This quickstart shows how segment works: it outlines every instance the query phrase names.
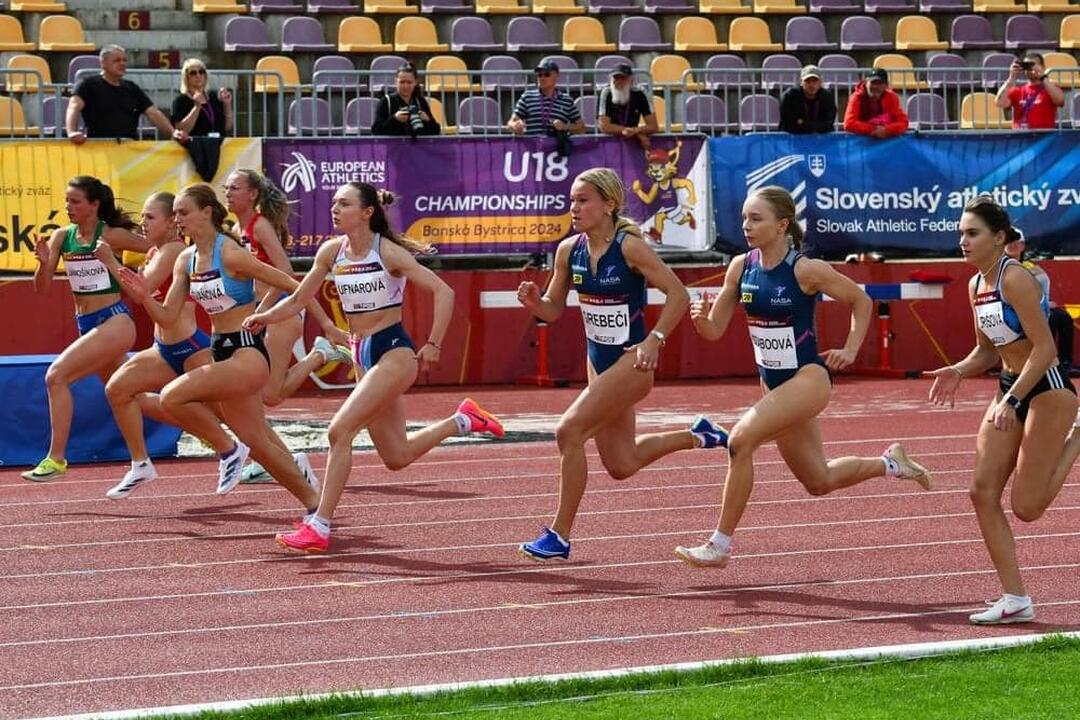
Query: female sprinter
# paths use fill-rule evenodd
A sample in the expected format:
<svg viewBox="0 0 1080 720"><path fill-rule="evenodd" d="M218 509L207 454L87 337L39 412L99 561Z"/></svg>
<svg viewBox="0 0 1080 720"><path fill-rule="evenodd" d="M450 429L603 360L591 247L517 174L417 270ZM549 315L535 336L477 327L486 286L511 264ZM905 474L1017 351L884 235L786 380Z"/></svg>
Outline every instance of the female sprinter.
<svg viewBox="0 0 1080 720"><path fill-rule="evenodd" d="M134 344L136 335L135 325L126 306L120 299L120 286L94 254L98 242L107 241L113 250L145 252L150 244L130 232L138 226L116 205L112 190L98 179L90 176L78 176L69 181L65 194L65 205L71 224L53 232L48 240L40 239L35 243L35 256L39 263L34 276L34 290L42 294L50 288L59 259L63 257L75 304L79 337L61 353L48 369L46 379L51 428L48 455L32 470L22 473L23 478L38 482L51 480L64 474L68 468L65 455L73 412L71 383L95 373L106 383Z"/></svg>
<svg viewBox="0 0 1080 720"><path fill-rule="evenodd" d="M504 430L497 419L466 398L453 416L407 436L402 395L413 385L420 367L439 362L440 347L453 311L454 292L431 271L415 261L414 253L430 251L430 247L401 236L390 229L383 207L392 201L392 196L365 183L348 183L337 190L332 206L333 224L344 235L326 240L319 248L313 267L293 294L270 310L252 315L244 324L250 332L292 316L315 297L327 275L332 275L354 338L354 360L364 373L330 423L327 467L317 513L310 514L294 532L279 534L276 541L286 548L309 552L328 551L331 520L351 472L353 438L366 427L382 461L391 471L404 468L446 438L484 430L502 438ZM417 350L402 326L402 306L406 281L411 281L434 296L434 320L426 342Z"/></svg>
<svg viewBox="0 0 1080 720"><path fill-rule="evenodd" d="M119 483L106 492L110 499L123 499L142 484L157 478L157 473L149 457L143 432L143 413L165 423L177 424L162 408L157 391L184 372L211 362L210 339L196 324L194 304L187 301L175 325L167 326L155 325L153 346L134 355L112 375L106 387L106 396L131 455L131 468ZM142 212L142 231L151 248L141 274L146 285L158 302L163 302L168 291L177 257L185 246L177 236L173 205L176 198L171 193L159 192L147 199ZM114 276L118 276L120 266L108 245L102 241L94 253Z"/></svg>
<svg viewBox="0 0 1080 720"><path fill-rule="evenodd" d="M724 444L724 432L699 421L698 438L690 431L676 431L635 437L634 405L646 397L652 388L660 351L668 334L677 326L689 303L688 292L675 275L643 240L640 229L631 221L620 216L626 193L619 176L607 168L594 168L577 175L571 188L571 217L578 234L561 242L556 251L553 275L543 296L534 282L524 282L518 287L518 301L538 318L550 323L562 314L570 288L578 291L587 342L587 386L560 419L555 432L561 457L559 505L553 522L536 540L519 545L519 553L532 560L568 559L570 550L569 535L587 482L586 441L593 437L605 468L616 479L625 479L656 460L675 451ZM667 295L664 306L653 329L647 332L644 317L647 281Z"/></svg>
<svg viewBox="0 0 1080 720"><path fill-rule="evenodd" d="M241 229L241 242L258 259L291 276L292 268L285 248L289 241L288 220L290 209L285 194L263 175L251 169L239 169L229 174L224 189L226 207L237 217ZM270 378L262 392L263 402L268 406L276 406L294 394L310 374L332 361L351 362L351 355L347 348L338 347L335 343L348 343L348 335L336 326L314 298L306 307L333 342L320 335L306 356L290 367L294 345L303 335L304 321L301 311L267 329L265 336L266 348L270 358ZM273 478L258 463L252 462L244 471L242 482L272 482ZM282 294L256 279L255 291L257 300L262 300L270 293L274 294L267 305L259 305L268 309Z"/></svg>
<svg viewBox="0 0 1080 720"><path fill-rule="evenodd" d="M1058 493L1075 456L1068 449L1063 458L1066 436L1077 415L1076 391L1059 365L1047 318L1050 304L1039 283L1021 264L1003 252L1012 228L1007 212L989 196L977 196L966 205L960 221L960 247L966 260L978 270L969 283L969 295L974 313L976 345L962 361L930 372L935 378L929 394L932 404L952 404L963 376L980 376L1000 361L999 391L991 402L978 429L974 478L970 493L984 541L1003 587L1003 595L985 611L969 615L973 624L1005 624L1033 621L1035 612L1020 575L1014 539L1001 502L1007 481L1015 473L1009 502L1016 518L1030 523L1042 515Z"/></svg>
<svg viewBox="0 0 1080 720"><path fill-rule="evenodd" d="M313 476L306 476L277 440L272 442L259 393L269 377L269 363L262 335L243 331L240 323L255 309L254 278L282 290L291 290L298 284L291 277L256 259L223 230L226 211L208 185L198 184L183 189L175 198L176 225L193 243L176 257L172 281L163 304L153 298L143 277L124 267L119 271L124 286L145 308L158 325L171 328L183 313L189 294L210 316L213 333L211 339L212 363L193 369L168 383L160 393L164 411L190 432L209 443L220 455L218 494L228 493L239 482L243 465L249 453L272 471L274 477L309 509L314 508L318 497ZM205 404L218 402L222 419L239 439L235 442L222 430L217 417Z"/></svg>
<svg viewBox="0 0 1080 720"><path fill-rule="evenodd" d="M803 233L795 218L795 204L786 190L772 185L753 191L743 205L743 229L750 251L733 259L726 274L723 288L709 309L704 300L695 302L690 313L698 333L710 341L722 337L738 304L744 304L764 395L733 427L728 442L729 461L718 528L703 546L676 548L676 556L694 567L726 567L731 555L731 538L747 505L753 485L753 451L774 439L785 463L811 495L822 495L879 476L910 478L929 490L932 477L922 466L909 459L899 443L891 444L882 457L844 457L826 461L817 416L827 407L831 392L830 370L841 370L851 365L864 338L871 318L872 301L856 284L824 262L804 257L799 250ZM851 327L844 347L818 354L814 320L816 296L822 292L852 307Z"/></svg>

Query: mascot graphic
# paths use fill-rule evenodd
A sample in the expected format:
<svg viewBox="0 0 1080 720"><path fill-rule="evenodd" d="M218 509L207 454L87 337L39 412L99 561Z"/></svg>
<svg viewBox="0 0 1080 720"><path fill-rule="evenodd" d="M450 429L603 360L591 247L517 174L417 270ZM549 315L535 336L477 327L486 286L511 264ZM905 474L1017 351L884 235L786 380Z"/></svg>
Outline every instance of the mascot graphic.
<svg viewBox="0 0 1080 720"><path fill-rule="evenodd" d="M645 173L654 182L648 191L643 191L641 180L635 180L632 185L632 190L645 205L649 206L656 202L660 205L653 216L651 226L646 231L646 237L657 245L661 245L666 222L670 221L678 225L687 225L691 231L697 228L697 222L693 214L693 209L696 204L696 193L694 184L690 179L678 177L678 162L682 144L681 139L671 151L655 147L645 152L647 165Z"/></svg>

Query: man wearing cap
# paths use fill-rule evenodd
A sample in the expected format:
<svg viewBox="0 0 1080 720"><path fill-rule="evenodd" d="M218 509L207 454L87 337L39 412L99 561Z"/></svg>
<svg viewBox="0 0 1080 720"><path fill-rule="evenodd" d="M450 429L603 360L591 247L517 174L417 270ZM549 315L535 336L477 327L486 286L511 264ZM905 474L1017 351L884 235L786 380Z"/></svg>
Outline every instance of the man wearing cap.
<svg viewBox="0 0 1080 720"><path fill-rule="evenodd" d="M900 135L907 131L909 122L898 95L888 85L888 76L885 69L879 68L869 73L857 86L849 99L844 118L844 129L849 132L879 138L886 138Z"/></svg>
<svg viewBox="0 0 1080 720"><path fill-rule="evenodd" d="M558 88L559 68L553 60L545 60L534 69L538 86L526 90L516 103L515 108L507 126L515 135L536 136L552 136L562 132L581 133L585 128L580 113L569 95Z"/></svg>
<svg viewBox="0 0 1080 720"><path fill-rule="evenodd" d="M610 74L610 85L602 91L598 105L598 128L602 133L636 139L643 149L648 150L651 144L650 136L658 131L658 124L645 92L633 87L633 68L628 64L623 63L614 67Z"/></svg>
<svg viewBox="0 0 1080 720"><path fill-rule="evenodd" d="M792 88L785 92L781 99L779 131L795 134L827 133L833 131L836 118L836 105L832 94L823 87L819 68L814 65L807 65L801 70L799 87Z"/></svg>

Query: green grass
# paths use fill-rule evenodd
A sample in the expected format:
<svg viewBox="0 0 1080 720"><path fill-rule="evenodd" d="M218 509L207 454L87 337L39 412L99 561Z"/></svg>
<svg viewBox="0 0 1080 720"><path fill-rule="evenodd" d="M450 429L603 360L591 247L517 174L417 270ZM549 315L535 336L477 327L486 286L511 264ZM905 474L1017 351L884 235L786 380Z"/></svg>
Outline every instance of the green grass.
<svg viewBox="0 0 1080 720"><path fill-rule="evenodd" d="M1080 718L1080 639L1052 637L1030 645L1002 650L965 652L918 659L882 659L871 662L811 660L777 664L749 661L688 672L662 672L591 681L536 682L418 696L410 695L380 697L338 696L323 700L268 705L230 713L208 712L196 716L203 720L304 720L318 718L451 718L455 720L591 720L787 718L870 720L899 718L909 720L976 718L1017 720Z"/></svg>

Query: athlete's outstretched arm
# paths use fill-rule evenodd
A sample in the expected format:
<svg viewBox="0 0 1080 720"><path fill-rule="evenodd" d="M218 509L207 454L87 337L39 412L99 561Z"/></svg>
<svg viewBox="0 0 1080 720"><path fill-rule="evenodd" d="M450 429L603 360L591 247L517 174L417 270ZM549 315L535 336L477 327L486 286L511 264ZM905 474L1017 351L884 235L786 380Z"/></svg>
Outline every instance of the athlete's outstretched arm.
<svg viewBox="0 0 1080 720"><path fill-rule="evenodd" d="M291 293L300 285L294 278L277 268L262 262L236 242L226 241L222 243L221 258L223 269L235 277L249 277L281 290Z"/></svg>
<svg viewBox="0 0 1080 720"><path fill-rule="evenodd" d="M846 303L851 308L852 314L849 334L842 349L829 349L821 353L829 370L837 371L845 369L853 363L864 340L870 324L874 302L854 281L835 270L832 266L822 260L803 259L796 263L795 273L802 290L810 295L822 292L839 301Z"/></svg>
<svg viewBox="0 0 1080 720"><path fill-rule="evenodd" d="M998 363L999 355L988 338L979 329L977 316L974 309L974 290L978 274L969 280L969 301L972 307L976 344L966 357L957 363L930 371L926 374L935 378L929 393L929 398L932 404L954 407L956 393L963 377L983 374Z"/></svg>
<svg viewBox="0 0 1080 720"><path fill-rule="evenodd" d="M726 270L724 284L718 296L710 303L707 296L693 302L690 308L690 315L697 333L709 341L716 341L725 333L740 299L739 288L746 254L734 257Z"/></svg>
<svg viewBox="0 0 1080 720"><path fill-rule="evenodd" d="M62 228L54 231L48 240L38 238L35 243L34 251L38 264L34 274L34 289L39 294L47 291L51 285L53 277L59 261L63 240L67 230Z"/></svg>
<svg viewBox="0 0 1080 720"><path fill-rule="evenodd" d="M556 251L553 271L542 297L538 286L534 282L526 281L520 284L517 293L518 301L538 319L549 323L555 321L563 312L570 287L570 268L569 257L577 238L576 236L562 241Z"/></svg>
<svg viewBox="0 0 1080 720"><path fill-rule="evenodd" d="M153 321L161 327L169 327L178 320L189 293L189 276L188 271L191 255L194 251L194 247L189 247L178 254L173 266L173 280L164 303L160 303L151 296L152 291L147 280L138 273L124 266L119 266L116 270L116 276L124 288L132 298L144 306Z"/></svg>
<svg viewBox="0 0 1080 720"><path fill-rule="evenodd" d="M314 299L318 290L329 271L343 239L333 239L325 242L320 246L311 269L290 295L268 309L255 312L244 320L243 327L251 332L257 332L267 325L275 323L292 316Z"/></svg>
<svg viewBox="0 0 1080 720"><path fill-rule="evenodd" d="M627 234L621 244L624 257L630 267L643 275L648 283L664 292L666 297L663 309L653 329L643 340L627 350L633 350L637 354L635 367L646 371L657 368L659 351L664 342L656 333L666 336L672 332L686 313L689 303L689 295L685 287L675 274L645 242L639 237Z"/></svg>

